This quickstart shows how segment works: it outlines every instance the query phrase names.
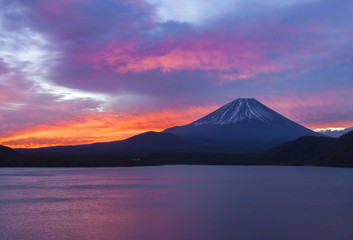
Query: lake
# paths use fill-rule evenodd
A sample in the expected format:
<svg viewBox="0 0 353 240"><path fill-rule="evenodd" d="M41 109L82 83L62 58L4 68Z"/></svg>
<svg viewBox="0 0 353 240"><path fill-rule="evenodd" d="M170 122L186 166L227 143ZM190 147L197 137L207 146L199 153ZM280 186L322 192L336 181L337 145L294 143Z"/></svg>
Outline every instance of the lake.
<svg viewBox="0 0 353 240"><path fill-rule="evenodd" d="M249 240L330 240L334 239L345 240L353 240L353 169L314 167L246 166L185 166L138 167L128 168L4 168L0 169L0 240L7 240L79 240Z"/></svg>

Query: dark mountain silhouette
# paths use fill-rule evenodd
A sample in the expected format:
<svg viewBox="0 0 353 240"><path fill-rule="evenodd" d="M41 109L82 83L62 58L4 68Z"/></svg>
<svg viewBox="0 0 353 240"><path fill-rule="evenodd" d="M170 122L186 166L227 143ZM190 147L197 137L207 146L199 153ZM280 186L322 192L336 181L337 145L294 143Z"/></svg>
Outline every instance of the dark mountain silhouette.
<svg viewBox="0 0 353 240"><path fill-rule="evenodd" d="M64 146L33 149L18 149L24 156L15 161L10 161L9 166L46 166L50 167L57 166L130 166L176 164L216 164L239 165L305 165L344 166L353 167L353 132L348 133L339 138L331 138L312 131L288 119L268 108L254 99L238 99L226 105L204 117L185 126L170 128L162 132L147 132L119 141L72 146ZM9 148L0 148L0 154L18 154ZM2 167L7 163L3 161ZM265 149L271 149L261 153Z"/></svg>
<svg viewBox="0 0 353 240"><path fill-rule="evenodd" d="M0 158L15 157L19 155L19 153L13 149L2 145L0 145Z"/></svg>
<svg viewBox="0 0 353 240"><path fill-rule="evenodd" d="M264 150L295 139L304 136L323 136L288 119L254 99L238 99L225 105L217 110L198 120L184 126L179 126L166 129L164 133L171 133L200 145L205 146L218 148L222 150L232 150L235 152L252 152Z"/></svg>
<svg viewBox="0 0 353 240"><path fill-rule="evenodd" d="M18 152L11 148L1 145L0 146L0 166L7 166L11 165L11 162L16 160L20 158L21 156Z"/></svg>
<svg viewBox="0 0 353 240"><path fill-rule="evenodd" d="M150 132L143 133L129 138L124 140L109 142L96 143L83 145L69 146L47 147L35 149L19 149L19 151L25 154L30 155L50 155L54 154L59 155L111 155L111 156L115 155L133 153L140 153L142 152L147 153L158 152L175 151L185 149L187 145L185 140L179 137L172 134L166 133L162 133L154 132L150 131Z"/></svg>
<svg viewBox="0 0 353 240"><path fill-rule="evenodd" d="M23 157L9 161L0 161L0 166L9 166L24 167L28 166L37 167L77 167L118 166L137 166L175 164L244 165L311 165L345 167L353 167L353 131L347 134L338 139L333 138L309 136L300 138L283 144L267 151L261 154L233 154L221 152L204 151L194 148L190 148L189 142L182 139L171 134L149 132L132 137L126 140L107 143L99 143L87 145L66 147L55 147L35 149L22 149ZM161 144L156 148L156 143Z"/></svg>
<svg viewBox="0 0 353 240"><path fill-rule="evenodd" d="M19 154L14 150L11 148L1 145L0 146L0 156L15 156Z"/></svg>
<svg viewBox="0 0 353 240"><path fill-rule="evenodd" d="M284 162L303 165L318 165L341 166L349 166L353 167L353 131L352 131L338 138L314 137L302 137L293 141L283 144L264 153L262 157L263 161L270 161L279 163Z"/></svg>

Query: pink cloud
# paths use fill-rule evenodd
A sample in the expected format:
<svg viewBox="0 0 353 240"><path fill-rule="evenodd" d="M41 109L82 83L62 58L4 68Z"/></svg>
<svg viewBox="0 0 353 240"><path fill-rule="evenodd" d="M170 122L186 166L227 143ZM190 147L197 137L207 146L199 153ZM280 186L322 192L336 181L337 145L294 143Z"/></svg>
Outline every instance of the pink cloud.
<svg viewBox="0 0 353 240"><path fill-rule="evenodd" d="M81 56L81 61L93 61L97 69L109 68L119 73L123 74L132 72L139 73L154 70L159 70L165 72L188 70L198 70L210 72L210 76L216 76L224 80L232 80L253 77L260 73L277 71L276 66L267 60L265 49L269 44L268 42L249 40L237 35L226 36L219 33L208 33L207 35L201 34L197 36L185 37L177 39L165 39L150 45L143 44L136 40L124 41L116 40L103 50L93 56Z"/></svg>
<svg viewBox="0 0 353 240"><path fill-rule="evenodd" d="M71 15L74 9L73 4L87 2L89 0L62 0L58 1L40 1L38 7L39 12L41 12L41 14L56 18L63 18L67 17L70 13Z"/></svg>
<svg viewBox="0 0 353 240"><path fill-rule="evenodd" d="M260 98L261 101L275 110L287 117L299 123L311 128L328 127L349 127L353 126L353 114L349 111L347 111L347 106L353 106L353 100L350 96L351 94L349 90L335 90L327 92L319 93L304 92L298 95L288 92L288 94L284 96L271 96Z"/></svg>

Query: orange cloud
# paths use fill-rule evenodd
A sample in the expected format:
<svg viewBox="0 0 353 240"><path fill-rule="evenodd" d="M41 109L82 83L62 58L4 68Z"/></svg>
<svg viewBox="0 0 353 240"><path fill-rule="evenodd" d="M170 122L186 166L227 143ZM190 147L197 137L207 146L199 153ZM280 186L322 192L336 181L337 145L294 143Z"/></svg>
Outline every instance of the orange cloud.
<svg viewBox="0 0 353 240"><path fill-rule="evenodd" d="M169 127L177 125L184 125L204 115L217 108L216 106L207 106L203 107L191 107L183 109L168 110L157 112L152 112L139 114L123 113L93 113L80 116L70 121L62 121L50 126L46 125L39 125L31 128L9 133L4 137L0 138L0 144L16 148L30 148L50 146L86 144L96 142L106 142L124 139L137 134L148 131L161 131Z"/></svg>

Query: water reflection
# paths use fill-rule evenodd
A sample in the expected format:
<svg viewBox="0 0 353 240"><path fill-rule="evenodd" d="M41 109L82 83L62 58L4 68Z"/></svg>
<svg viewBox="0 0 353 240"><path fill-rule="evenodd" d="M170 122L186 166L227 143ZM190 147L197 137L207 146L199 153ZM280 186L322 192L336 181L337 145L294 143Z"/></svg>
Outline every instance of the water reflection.
<svg viewBox="0 0 353 240"><path fill-rule="evenodd" d="M166 166L161 167L62 169L0 169L0 231L2 240L43 239L96 239L111 240L115 239L128 240L189 240L265 239L321 239L353 239L353 169L294 167L241 167L219 166Z"/></svg>

